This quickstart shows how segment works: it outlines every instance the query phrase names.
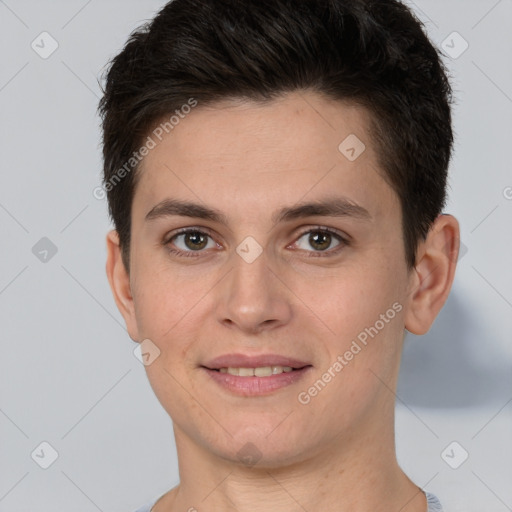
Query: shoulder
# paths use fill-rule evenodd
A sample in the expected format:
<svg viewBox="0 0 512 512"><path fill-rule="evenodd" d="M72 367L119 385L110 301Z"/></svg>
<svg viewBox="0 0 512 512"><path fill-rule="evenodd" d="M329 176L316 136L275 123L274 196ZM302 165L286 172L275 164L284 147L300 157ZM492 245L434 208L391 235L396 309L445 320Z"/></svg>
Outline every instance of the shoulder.
<svg viewBox="0 0 512 512"><path fill-rule="evenodd" d="M426 512L443 512L443 510L440 502L436 496L430 493L426 492L427 501L428 505L428 511Z"/></svg>
<svg viewBox="0 0 512 512"><path fill-rule="evenodd" d="M152 500L152 501L147 503L141 507L136 510L135 512L151 512L151 508L153 507L157 500Z"/></svg>
<svg viewBox="0 0 512 512"><path fill-rule="evenodd" d="M163 501L165 507L165 503L167 499L174 497L174 495L177 490L177 486L170 491L164 494L159 496L136 510L135 512L152 512L153 506L154 508L156 504L162 500Z"/></svg>

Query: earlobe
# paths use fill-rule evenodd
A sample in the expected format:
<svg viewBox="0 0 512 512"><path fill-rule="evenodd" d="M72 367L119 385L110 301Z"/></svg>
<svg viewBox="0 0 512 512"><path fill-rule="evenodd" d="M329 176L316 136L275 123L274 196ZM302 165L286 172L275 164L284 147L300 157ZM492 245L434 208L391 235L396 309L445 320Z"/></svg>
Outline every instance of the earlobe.
<svg viewBox="0 0 512 512"><path fill-rule="evenodd" d="M106 237L107 251L106 272L112 293L117 306L125 321L129 336L135 341L139 340L135 314L133 298L131 293L130 278L123 261L119 241L119 236L116 230L111 230Z"/></svg>
<svg viewBox="0 0 512 512"><path fill-rule="evenodd" d="M440 215L433 224L424 242L419 245L417 256L417 263L411 273L409 293L405 318L405 326L408 331L420 335L428 332L449 294L454 278L460 243L458 222L452 215Z"/></svg>

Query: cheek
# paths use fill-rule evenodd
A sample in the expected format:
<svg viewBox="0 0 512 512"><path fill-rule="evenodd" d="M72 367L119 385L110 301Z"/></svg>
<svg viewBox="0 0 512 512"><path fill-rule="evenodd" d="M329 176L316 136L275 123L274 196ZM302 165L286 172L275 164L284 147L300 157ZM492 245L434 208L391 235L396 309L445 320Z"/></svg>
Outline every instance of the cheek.
<svg viewBox="0 0 512 512"><path fill-rule="evenodd" d="M318 337L319 346L323 346L324 355L319 373L329 372L337 376L332 379L333 385L329 384L333 400L341 399L350 407L357 407L350 404L354 396L371 398L378 386L378 380L375 374L384 379L392 378L397 368L403 333L403 310L399 269L383 269L376 264L359 269L350 269L334 274L324 283L324 290L320 292L318 286L304 286L302 292L305 296L309 294L310 303L316 314L318 327L324 335ZM330 379L329 375L325 375L325 380Z"/></svg>
<svg viewBox="0 0 512 512"><path fill-rule="evenodd" d="M315 280L303 278L295 280L293 289L297 297L302 300L321 330L331 338L340 340L342 346L345 341L355 337L366 328L372 326L395 302L400 301L400 288L391 276L398 276L398 270L379 269L376 265L362 268L350 267L337 269L324 276L315 276Z"/></svg>
<svg viewBox="0 0 512 512"><path fill-rule="evenodd" d="M173 421L182 424L183 422L194 423L191 419L199 412L195 410L197 403L193 397L197 396L193 390L191 390L189 385L180 384L185 381L182 374L178 373L179 366L174 367L169 364L169 359L163 354L159 358L146 368L147 377L155 395L162 406ZM209 421L205 417L204 421Z"/></svg>
<svg viewBox="0 0 512 512"><path fill-rule="evenodd" d="M329 356L321 362L317 374L302 388L301 403L308 400L317 417L324 414L330 418L336 432L355 426L361 420L376 411L376 404L388 403L393 397L388 388L392 388L397 375L400 357L401 343L403 336L401 304L395 302L385 309L375 308L379 313L370 320L367 309L362 314L347 315L339 318L338 329L339 335L324 341ZM348 324L353 321L353 325Z"/></svg>
<svg viewBox="0 0 512 512"><path fill-rule="evenodd" d="M149 263L138 268L135 281L136 285L132 289L136 319L141 334L149 338L160 340L168 338L172 331L180 328L182 321L191 313L201 297L211 286L206 279L191 279L181 275L178 271L170 269L168 265L153 265Z"/></svg>
<svg viewBox="0 0 512 512"><path fill-rule="evenodd" d="M171 376L175 376L182 381L188 370L195 366L190 348L198 338L197 334L203 324L204 309L209 300L204 294L214 286L215 278L206 276L193 278L189 275L184 275L177 269L171 269L168 264L146 265L138 268L136 283L132 290L136 319L141 339L150 339L161 351L154 363L145 368L157 394L166 393L166 389L175 389L180 385Z"/></svg>

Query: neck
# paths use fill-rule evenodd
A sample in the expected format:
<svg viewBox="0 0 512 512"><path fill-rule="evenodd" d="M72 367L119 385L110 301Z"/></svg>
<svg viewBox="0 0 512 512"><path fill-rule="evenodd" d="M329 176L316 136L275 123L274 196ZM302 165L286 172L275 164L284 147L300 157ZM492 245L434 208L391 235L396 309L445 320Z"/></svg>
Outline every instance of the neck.
<svg viewBox="0 0 512 512"><path fill-rule="evenodd" d="M213 454L192 441L178 426L174 426L180 471L180 484L153 507L153 512L168 512L187 511L212 512L220 510L228 512L255 512L273 510L288 512L299 510L333 512L366 512L378 510L399 510L403 512L425 512L427 508L425 496L408 478L399 467L396 460L393 428L383 429L382 423L372 422L372 427L354 434L338 436L329 444L299 461L277 467L263 461L251 467Z"/></svg>

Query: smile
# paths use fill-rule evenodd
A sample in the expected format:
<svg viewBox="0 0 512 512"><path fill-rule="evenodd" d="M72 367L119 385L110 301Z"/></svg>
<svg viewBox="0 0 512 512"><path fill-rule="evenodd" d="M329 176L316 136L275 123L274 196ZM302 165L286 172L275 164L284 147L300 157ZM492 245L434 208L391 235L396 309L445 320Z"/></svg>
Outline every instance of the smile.
<svg viewBox="0 0 512 512"><path fill-rule="evenodd" d="M272 394L301 380L314 368L310 365L299 368L294 368L287 366L276 366L269 366L252 368L246 367L224 367L217 369L201 368L223 390L236 395L247 397L263 396Z"/></svg>
<svg viewBox="0 0 512 512"><path fill-rule="evenodd" d="M276 365L274 366L268 366L253 368L242 368L224 367L217 370L221 373L225 373L242 377L268 377L279 374L283 373L288 373L294 371L293 367Z"/></svg>

